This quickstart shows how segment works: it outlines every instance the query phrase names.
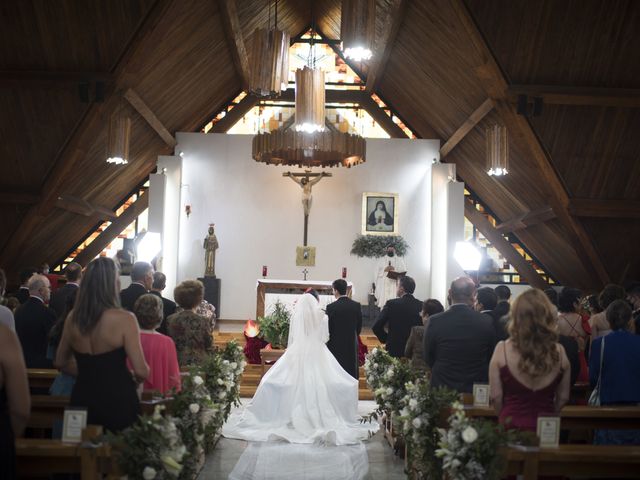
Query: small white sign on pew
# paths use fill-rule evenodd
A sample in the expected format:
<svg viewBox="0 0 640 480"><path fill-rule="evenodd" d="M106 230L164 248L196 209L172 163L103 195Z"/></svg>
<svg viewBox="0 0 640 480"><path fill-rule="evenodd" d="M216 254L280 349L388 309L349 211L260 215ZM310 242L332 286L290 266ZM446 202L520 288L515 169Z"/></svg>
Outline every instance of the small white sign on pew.
<svg viewBox="0 0 640 480"><path fill-rule="evenodd" d="M66 443L80 443L82 440L82 431L86 428L87 422L87 410L79 408L66 408L64 413L62 441Z"/></svg>
<svg viewBox="0 0 640 480"><path fill-rule="evenodd" d="M560 417L556 416L539 416L537 420L537 429L536 433L540 441L540 447L558 447L559 443L560 427Z"/></svg>
<svg viewBox="0 0 640 480"><path fill-rule="evenodd" d="M473 406L478 407L488 407L490 402L489 389L489 384L481 384L473 383Z"/></svg>

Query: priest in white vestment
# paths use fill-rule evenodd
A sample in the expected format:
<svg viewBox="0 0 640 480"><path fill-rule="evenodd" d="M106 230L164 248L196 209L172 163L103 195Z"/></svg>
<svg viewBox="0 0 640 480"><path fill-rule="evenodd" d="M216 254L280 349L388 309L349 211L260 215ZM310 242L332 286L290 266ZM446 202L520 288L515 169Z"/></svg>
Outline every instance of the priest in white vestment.
<svg viewBox="0 0 640 480"><path fill-rule="evenodd" d="M382 309L388 300L395 299L397 295L398 279L393 279L388 277L388 272L393 271L399 273L406 273L407 269L404 261L401 257L397 256L394 247L390 246L387 249L387 255L379 259L376 271L375 289L376 304Z"/></svg>

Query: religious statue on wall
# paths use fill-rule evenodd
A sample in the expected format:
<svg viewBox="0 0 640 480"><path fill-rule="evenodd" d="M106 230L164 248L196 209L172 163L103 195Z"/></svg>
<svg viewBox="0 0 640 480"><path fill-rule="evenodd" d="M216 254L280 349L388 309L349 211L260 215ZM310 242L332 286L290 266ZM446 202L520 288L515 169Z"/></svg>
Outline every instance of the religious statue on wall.
<svg viewBox="0 0 640 480"><path fill-rule="evenodd" d="M214 232L214 224L210 224L208 231L208 235L205 237L203 247L205 251L205 277L215 277L215 253L219 246L216 236Z"/></svg>

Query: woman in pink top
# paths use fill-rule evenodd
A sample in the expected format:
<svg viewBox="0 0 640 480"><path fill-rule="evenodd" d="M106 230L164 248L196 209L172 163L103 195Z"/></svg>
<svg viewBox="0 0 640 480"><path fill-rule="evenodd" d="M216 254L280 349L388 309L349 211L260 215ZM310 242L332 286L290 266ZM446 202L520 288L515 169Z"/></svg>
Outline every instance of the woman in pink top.
<svg viewBox="0 0 640 480"><path fill-rule="evenodd" d="M160 298L151 294L145 294L138 298L134 306L134 311L141 329L141 342L145 359L150 368L150 374L144 383L144 390L155 391L165 394L170 393L172 389L179 391L181 387L180 371L177 358L176 348L174 342L171 338L156 331L163 318L163 304Z"/></svg>

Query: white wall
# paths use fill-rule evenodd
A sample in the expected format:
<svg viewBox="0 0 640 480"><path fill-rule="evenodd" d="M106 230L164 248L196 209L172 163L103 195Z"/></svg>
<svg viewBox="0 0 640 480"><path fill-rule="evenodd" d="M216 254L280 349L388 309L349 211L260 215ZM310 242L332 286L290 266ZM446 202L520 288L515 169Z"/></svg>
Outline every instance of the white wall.
<svg viewBox="0 0 640 480"><path fill-rule="evenodd" d="M301 188L281 174L287 171L301 171L297 168L271 166L255 162L251 157L251 136L218 134L178 133L176 151L182 151L182 204L180 209L177 280L202 276L204 257L202 244L209 223L215 223L220 246L216 258L216 274L222 280L221 319L246 319L255 317L255 287L263 264L269 267L269 278L302 280L302 267L295 267L295 250L303 241L303 212L301 202ZM364 304L373 278L376 260L362 259L350 255L351 244L361 229L361 193L368 191L399 193L399 231L412 247L405 259L410 274L417 282L416 297L425 298L430 292L431 167L433 160L439 158L439 142L434 140L367 139L367 162L351 169L338 168L330 170L334 177L324 179L313 188L313 202L309 222L309 245L317 247L316 267L309 268L309 280L331 280L340 277L342 267L348 268L348 277L354 284L354 298ZM192 215L187 220L183 207L187 193L192 205Z"/></svg>

